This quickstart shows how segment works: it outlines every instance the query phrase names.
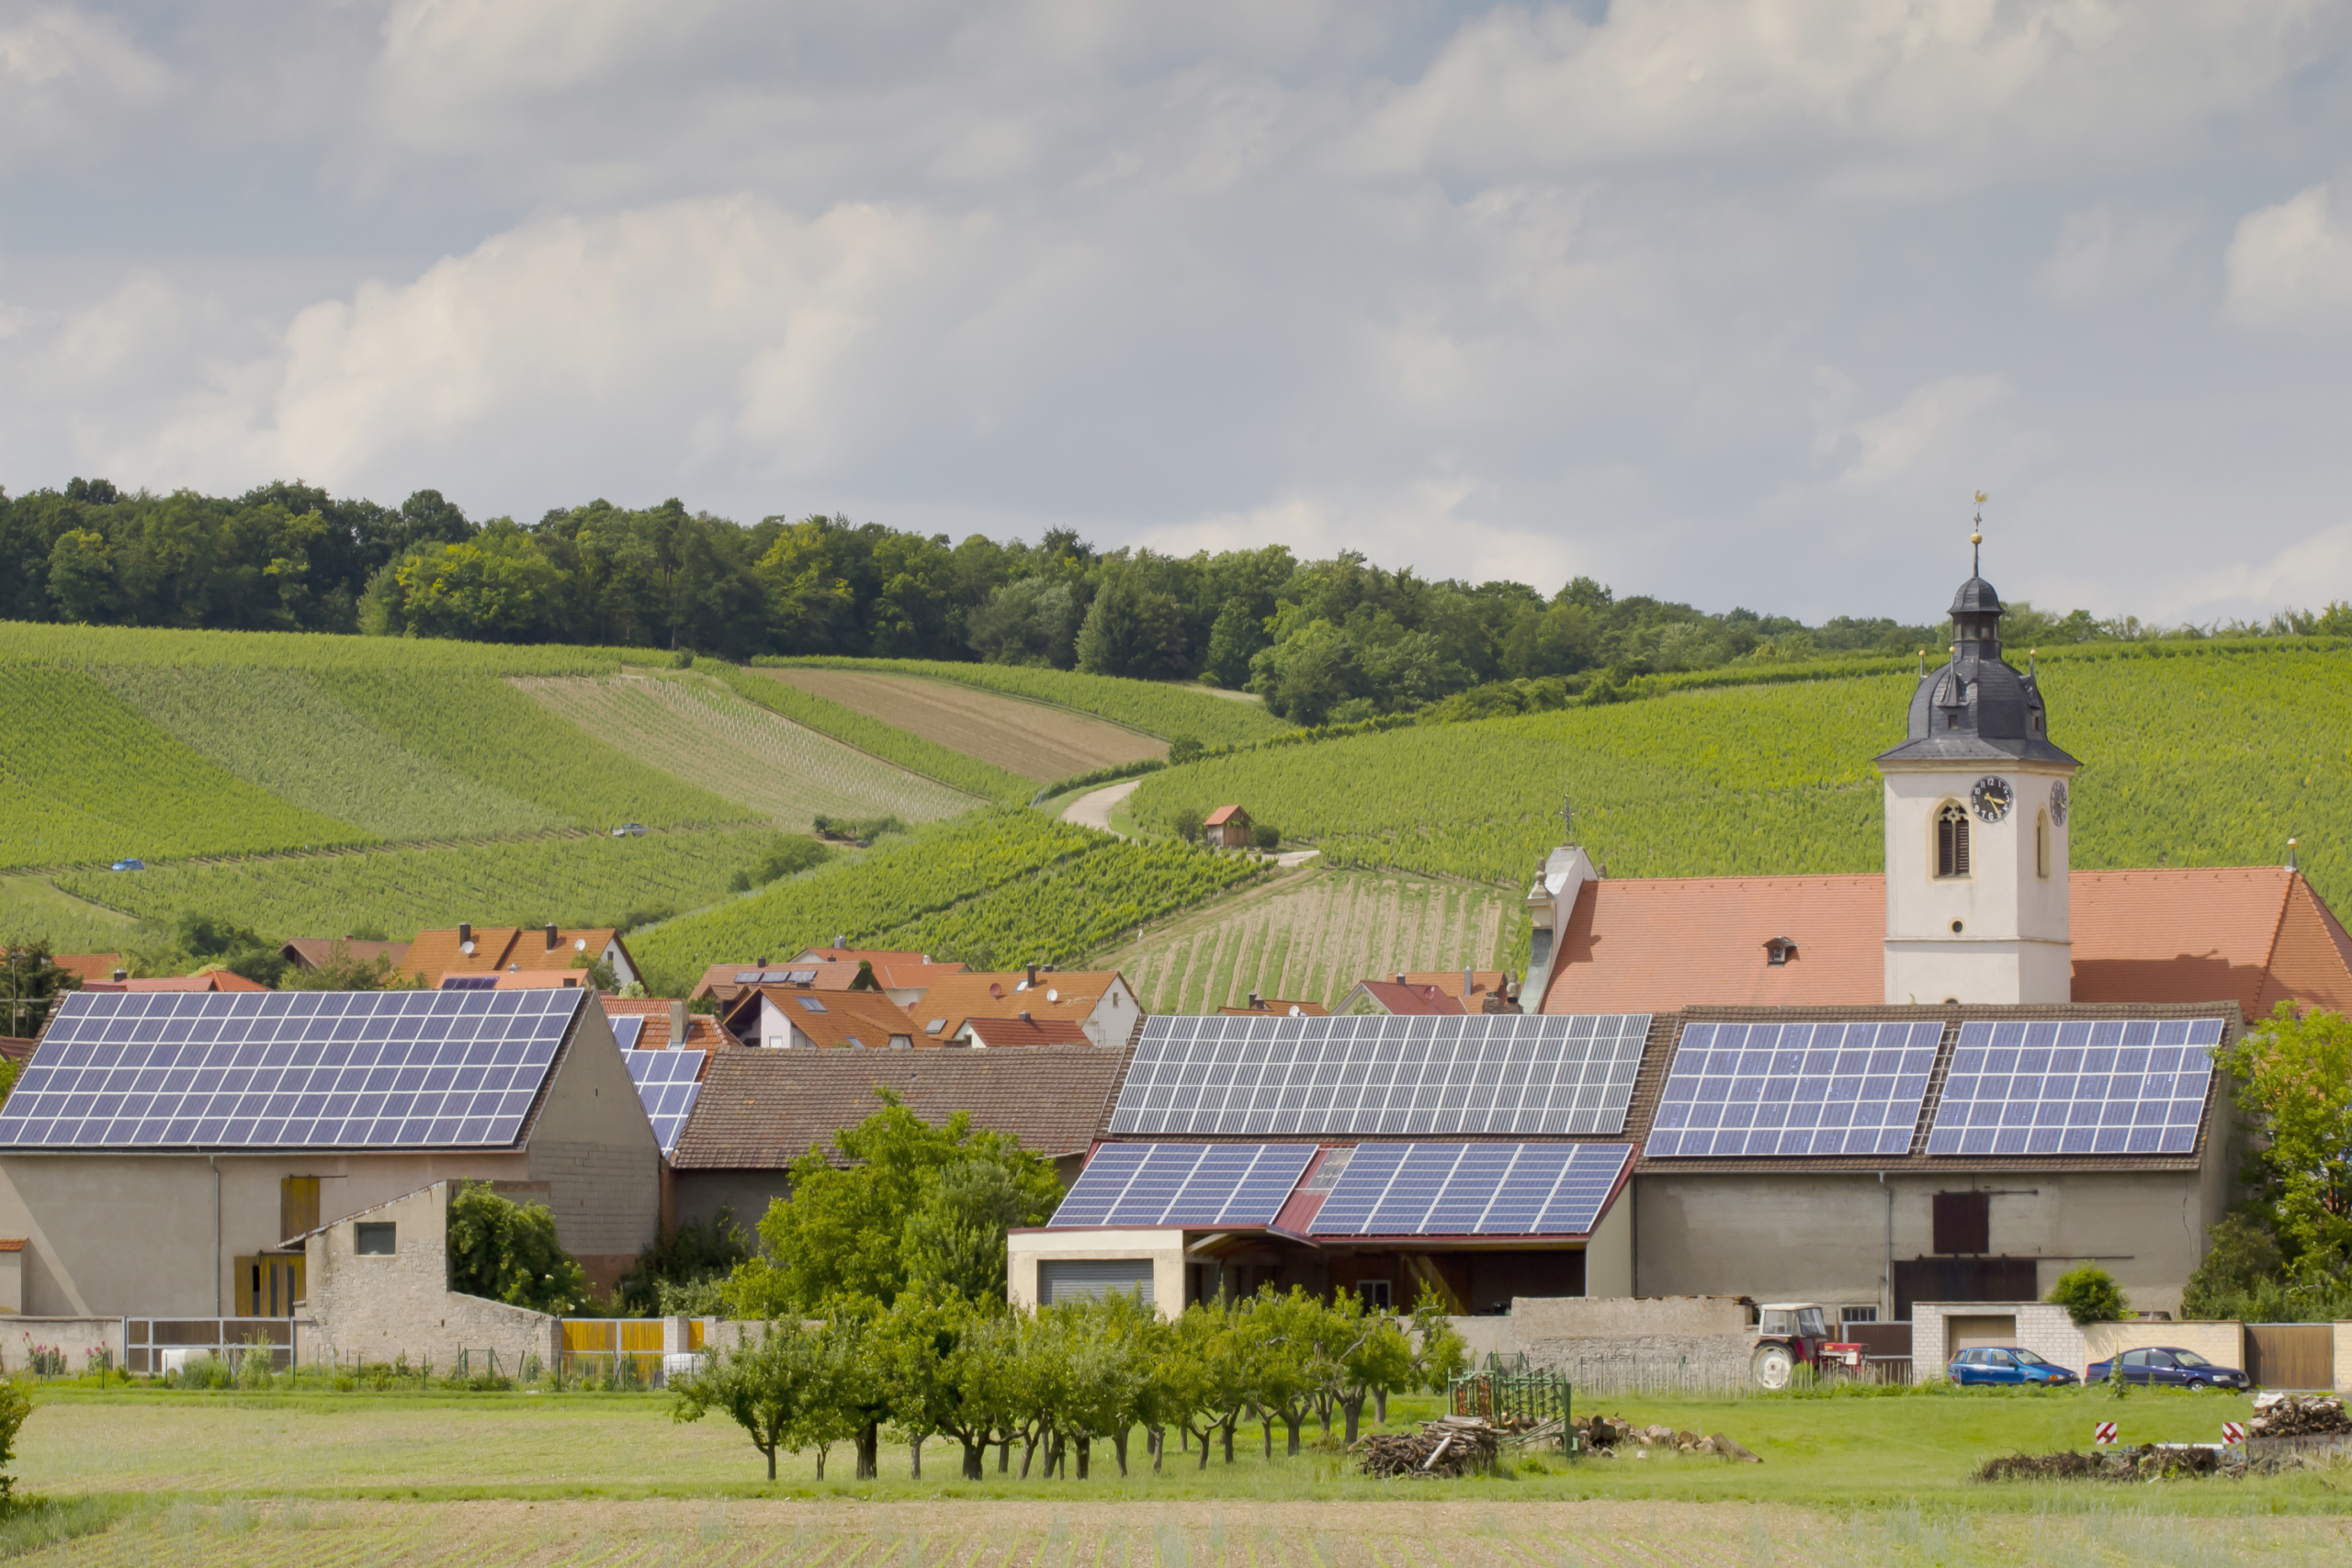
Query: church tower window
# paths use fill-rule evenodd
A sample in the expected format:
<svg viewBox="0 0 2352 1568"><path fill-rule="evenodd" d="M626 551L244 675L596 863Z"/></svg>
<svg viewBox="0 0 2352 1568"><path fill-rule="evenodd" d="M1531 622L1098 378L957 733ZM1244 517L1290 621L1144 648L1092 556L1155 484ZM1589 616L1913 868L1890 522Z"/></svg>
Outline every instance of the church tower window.
<svg viewBox="0 0 2352 1568"><path fill-rule="evenodd" d="M1965 809L1957 802L1947 802L1936 814L1937 874L1939 878L1967 877L1970 874L1970 826Z"/></svg>
<svg viewBox="0 0 2352 1568"><path fill-rule="evenodd" d="M2036 872L2038 877L2046 880L2051 875L2050 862L2050 823L2047 810L2037 812L2035 833Z"/></svg>

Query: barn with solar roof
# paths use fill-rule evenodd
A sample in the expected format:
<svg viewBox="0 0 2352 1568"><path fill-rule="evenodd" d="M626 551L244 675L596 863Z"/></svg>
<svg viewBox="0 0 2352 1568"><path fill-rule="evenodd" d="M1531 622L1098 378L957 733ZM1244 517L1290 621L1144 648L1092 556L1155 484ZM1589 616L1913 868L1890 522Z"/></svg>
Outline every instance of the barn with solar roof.
<svg viewBox="0 0 2352 1568"><path fill-rule="evenodd" d="M642 1091L591 990L556 987L517 990L72 995L57 1010L0 1114L0 1235L24 1238L18 1312L58 1316L290 1317L305 1296L305 1233L447 1179L486 1180L520 1200L548 1203L561 1240L598 1284L609 1284L658 1235L662 1154L650 1115L674 1124L692 1104L693 1084L650 1076Z"/></svg>

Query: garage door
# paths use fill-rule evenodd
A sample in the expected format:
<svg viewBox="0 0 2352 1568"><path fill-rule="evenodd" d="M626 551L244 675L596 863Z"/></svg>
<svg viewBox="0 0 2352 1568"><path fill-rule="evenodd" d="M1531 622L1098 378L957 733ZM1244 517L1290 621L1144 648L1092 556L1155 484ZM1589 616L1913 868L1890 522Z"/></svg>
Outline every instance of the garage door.
<svg viewBox="0 0 2352 1568"><path fill-rule="evenodd" d="M1983 1347L2006 1347L2017 1344L2016 1315L2011 1314L1947 1315L1947 1350L1955 1354L1960 1350Z"/></svg>
<svg viewBox="0 0 2352 1568"><path fill-rule="evenodd" d="M1112 1292L1138 1294L1145 1303L1154 1303L1154 1264L1148 1258L1120 1259L1046 1259L1039 1264L1039 1295L1042 1305L1085 1297L1098 1297Z"/></svg>

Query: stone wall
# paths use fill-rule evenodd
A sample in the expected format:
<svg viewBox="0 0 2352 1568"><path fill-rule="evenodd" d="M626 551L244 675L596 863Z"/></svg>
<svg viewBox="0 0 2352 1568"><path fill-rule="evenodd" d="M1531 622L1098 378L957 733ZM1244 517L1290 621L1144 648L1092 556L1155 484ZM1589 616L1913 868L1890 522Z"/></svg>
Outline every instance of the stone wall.
<svg viewBox="0 0 2352 1568"><path fill-rule="evenodd" d="M1514 1298L1510 1323L1516 1346L1534 1365L1564 1372L1578 1384L1611 1391L1652 1387L1725 1388L1746 1382L1752 1351L1746 1306L1734 1297L1523 1297Z"/></svg>
<svg viewBox="0 0 2352 1568"><path fill-rule="evenodd" d="M88 1354L92 1349L105 1349L112 1353L112 1365L119 1370L124 1364L123 1323L120 1318L73 1316L27 1316L9 1314L0 1317L0 1373L15 1373L29 1367L34 1348L53 1348L63 1353L67 1371L77 1374L86 1370Z"/></svg>
<svg viewBox="0 0 2352 1568"><path fill-rule="evenodd" d="M301 1339L305 1363L390 1362L404 1354L413 1365L428 1361L436 1371L455 1371L462 1352L495 1352L500 1370L512 1372L535 1359L542 1368L555 1365L559 1322L547 1314L449 1291L447 1238L449 1184L442 1182L341 1220L311 1235L307 1241L307 1310L318 1327ZM360 1255L356 1229L362 1223L393 1224L393 1251L389 1255Z"/></svg>
<svg viewBox="0 0 2352 1568"><path fill-rule="evenodd" d="M1521 1343L1550 1339L1673 1336L1746 1336L1748 1325L1747 1309L1738 1298L1726 1296L1676 1296L1665 1297L1515 1297L1510 1314Z"/></svg>

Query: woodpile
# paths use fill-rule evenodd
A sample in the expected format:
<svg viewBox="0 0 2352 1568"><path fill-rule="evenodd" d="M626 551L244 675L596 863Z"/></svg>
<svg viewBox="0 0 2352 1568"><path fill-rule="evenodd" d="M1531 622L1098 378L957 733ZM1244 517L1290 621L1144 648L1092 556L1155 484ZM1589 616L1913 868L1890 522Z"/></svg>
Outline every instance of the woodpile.
<svg viewBox="0 0 2352 1568"><path fill-rule="evenodd" d="M1481 1417L1448 1416L1428 1423L1419 1433L1375 1434L1358 1439L1362 1472L1374 1476L1438 1475L1458 1477L1476 1470L1492 1470L1504 1439L1508 1433Z"/></svg>
<svg viewBox="0 0 2352 1568"><path fill-rule="evenodd" d="M2147 1443L2137 1448L2109 1449L2090 1453L2069 1451L2040 1455L2014 1454L1985 1461L1974 1474L1982 1482L2071 1480L2136 1481L2172 1479L2225 1473L2222 1452L2217 1448L2188 1445L2165 1447Z"/></svg>
<svg viewBox="0 0 2352 1568"><path fill-rule="evenodd" d="M2352 1416L2347 1416L2344 1400L2341 1396L2265 1393L2255 1397L2255 1413L2246 1426L2249 1438L2270 1438L2324 1435L2352 1432Z"/></svg>
<svg viewBox="0 0 2352 1568"><path fill-rule="evenodd" d="M1638 1427L1622 1418L1604 1416L1576 1416L1569 1423L1577 1437L1578 1451L1591 1456L1617 1458L1628 1453L1666 1452L1716 1457L1734 1461L1761 1463L1760 1458L1724 1434L1702 1435L1660 1425Z"/></svg>

